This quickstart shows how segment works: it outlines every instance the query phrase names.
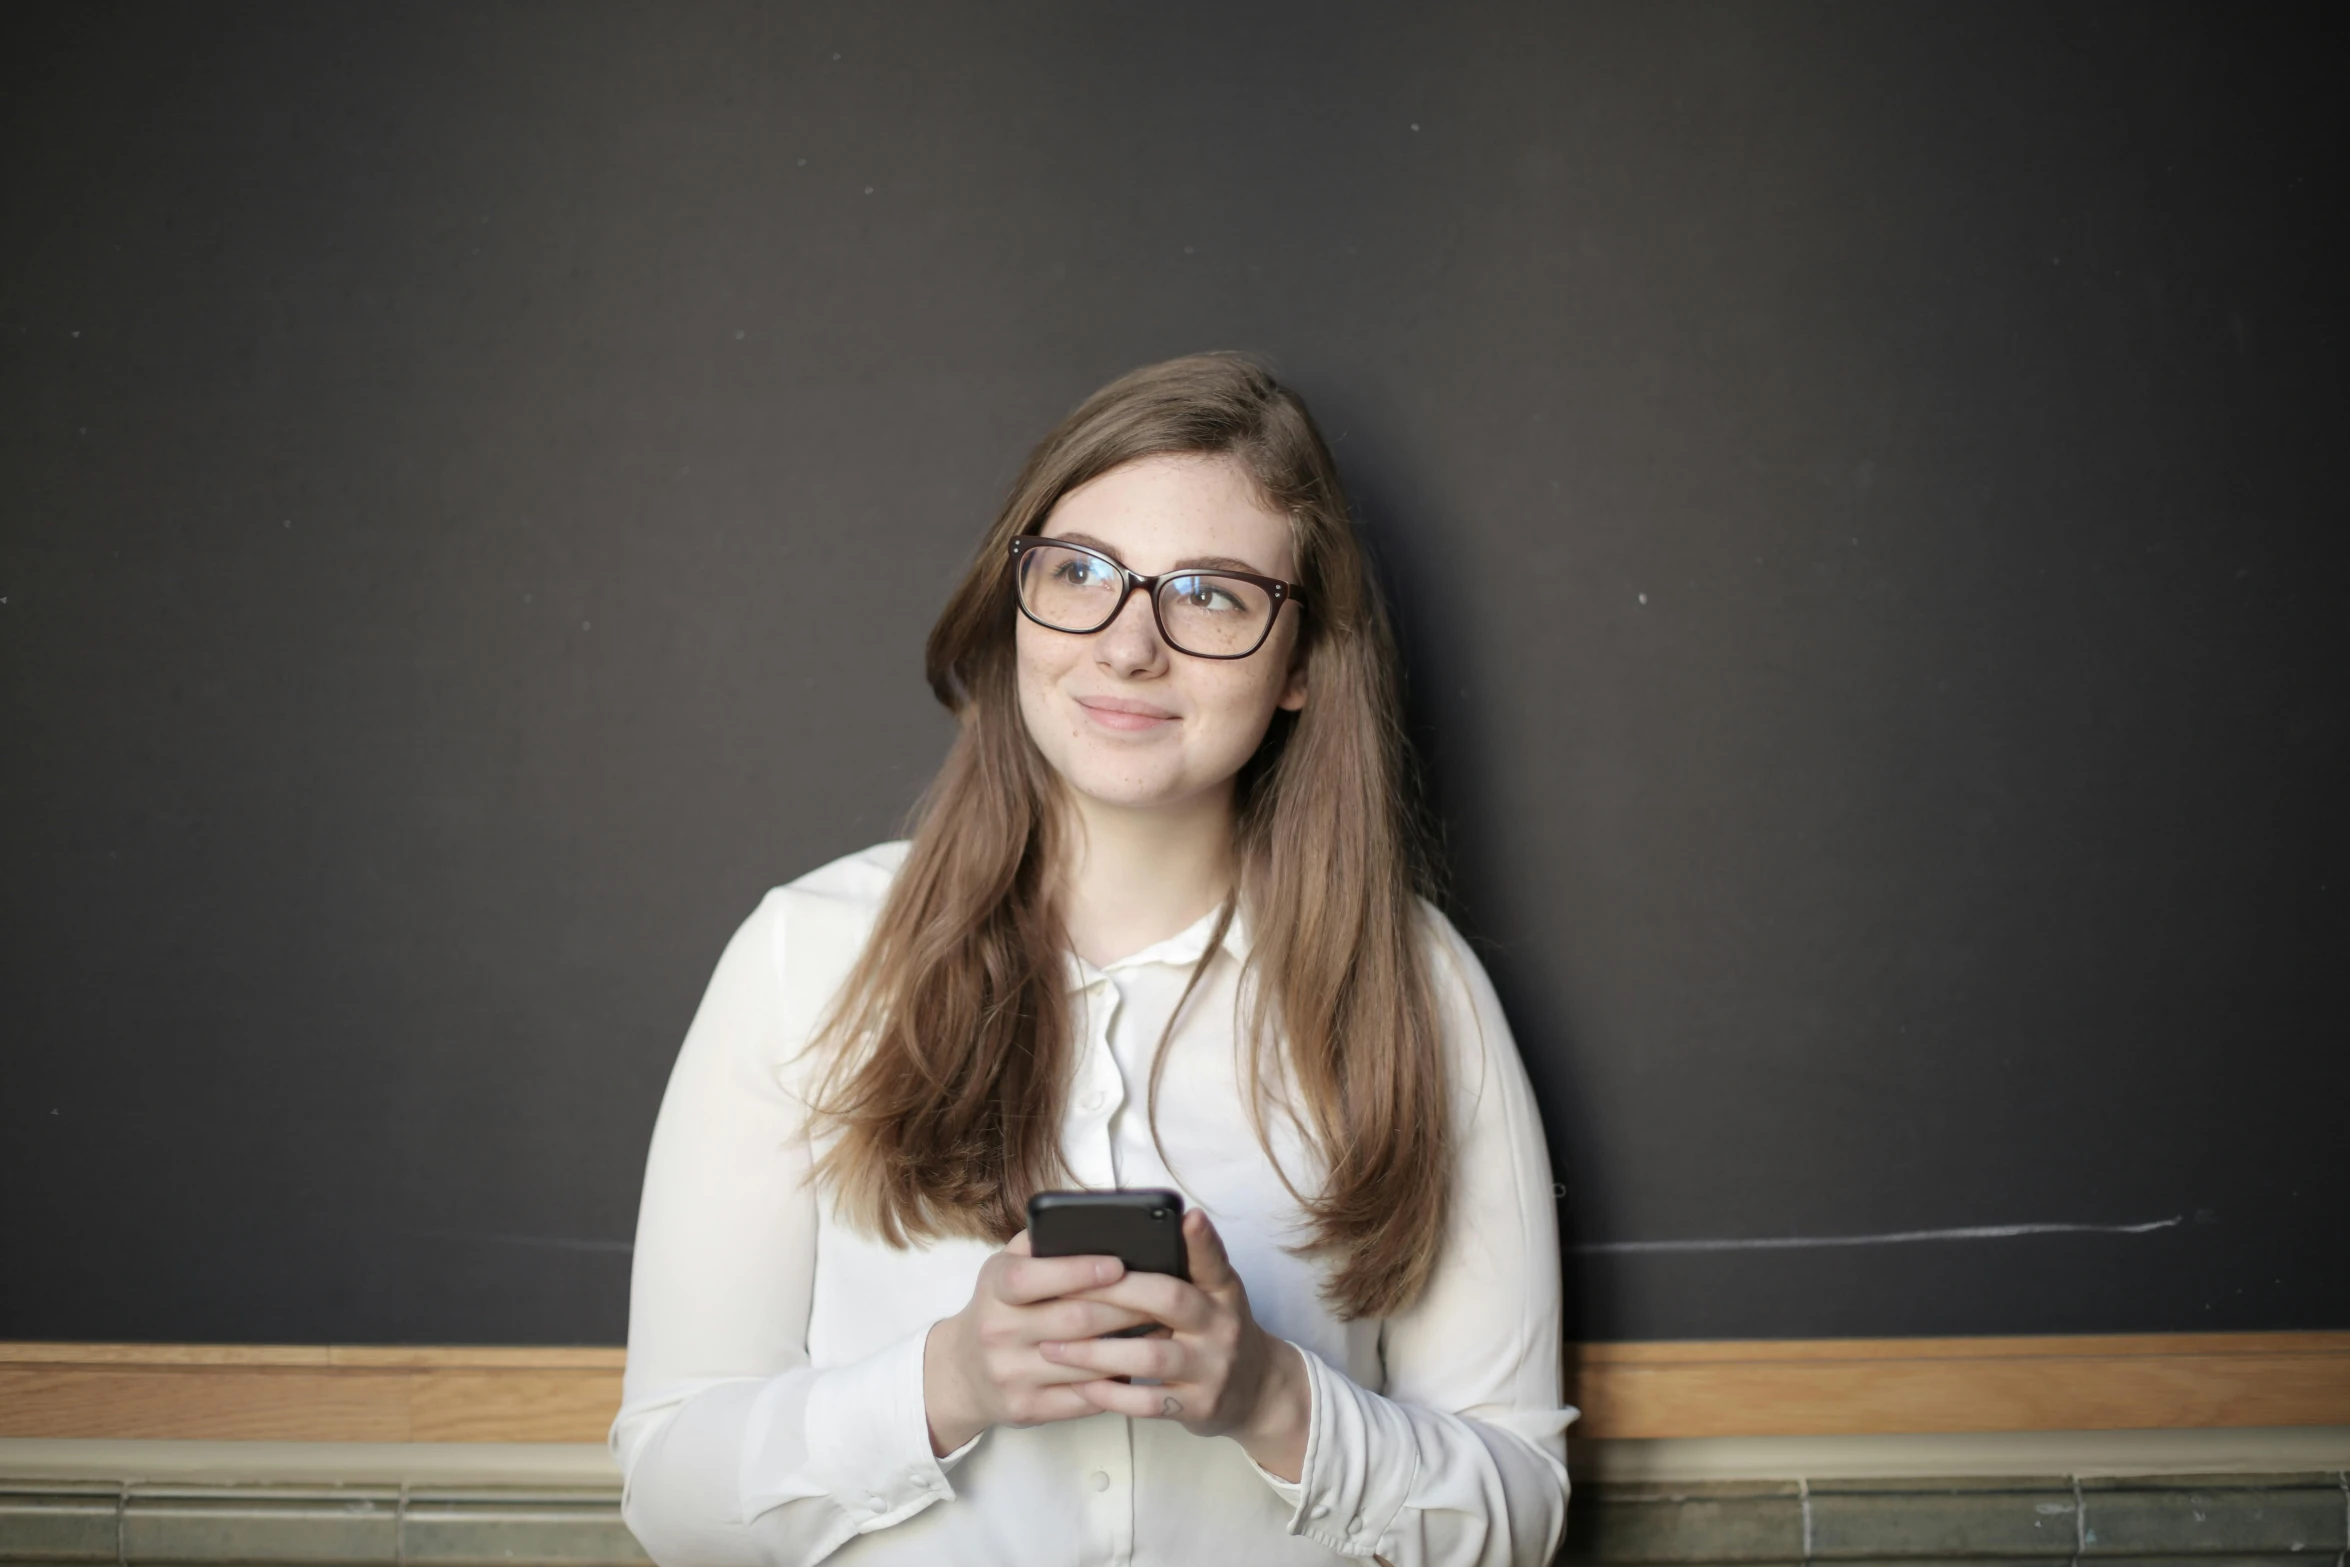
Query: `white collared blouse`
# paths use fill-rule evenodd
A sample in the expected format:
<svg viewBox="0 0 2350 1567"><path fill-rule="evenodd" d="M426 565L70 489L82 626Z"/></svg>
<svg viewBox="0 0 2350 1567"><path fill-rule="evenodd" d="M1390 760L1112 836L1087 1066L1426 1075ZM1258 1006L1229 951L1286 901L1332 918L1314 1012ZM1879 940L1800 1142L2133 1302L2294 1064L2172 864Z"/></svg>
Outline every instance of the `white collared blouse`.
<svg viewBox="0 0 2350 1567"><path fill-rule="evenodd" d="M1442 1253L1422 1297L1390 1318L1346 1322L1320 1296L1326 1266L1285 1249L1301 1235L1299 1207L1269 1161L1245 1108L1239 1021L1248 938L1239 919L1210 955L1214 919L1100 969L1071 957L1079 1058L1062 1141L1070 1171L1086 1187L1173 1187L1215 1219L1261 1325L1305 1351L1312 1415L1301 1479L1278 1480L1229 1439L1196 1437L1175 1423L1106 1414L1028 1428L996 1427L942 1460L931 1453L921 1365L928 1327L965 1306L991 1245L969 1239L898 1250L846 1224L813 1181L806 1044L868 934L906 845L893 842L844 858L768 895L727 946L683 1044L654 1129L637 1231L624 1400L610 1439L626 1479L625 1520L661 1567L780 1567L794 1563L1241 1564L1382 1558L1393 1565L1547 1563L1562 1532L1566 1497L1559 1274L1550 1165L1523 1069L1484 970L1446 919L1427 914L1451 1076L1456 1167ZM1145 1099L1152 1055L1195 962L1208 963L1169 1043L1154 1142ZM1319 1167L1293 1127L1266 1117L1282 1167L1308 1191Z"/></svg>

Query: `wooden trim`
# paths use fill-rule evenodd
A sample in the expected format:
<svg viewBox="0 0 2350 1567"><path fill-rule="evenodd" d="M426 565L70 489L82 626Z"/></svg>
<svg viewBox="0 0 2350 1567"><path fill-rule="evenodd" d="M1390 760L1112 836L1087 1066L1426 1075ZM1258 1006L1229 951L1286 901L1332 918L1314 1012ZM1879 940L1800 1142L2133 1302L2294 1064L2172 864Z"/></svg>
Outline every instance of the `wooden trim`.
<svg viewBox="0 0 2350 1567"><path fill-rule="evenodd" d="M609 1347L469 1346L210 1345L0 1342L0 1367L34 1364L123 1365L152 1368L170 1366L225 1366L314 1368L347 1367L428 1370L494 1370L620 1371L625 1351Z"/></svg>
<svg viewBox="0 0 2350 1567"><path fill-rule="evenodd" d="M2350 1332L2004 1338L1611 1343L1571 1347L1572 1398L1585 1410L1577 1435L1597 1439L2350 1426ZM199 1439L396 1442L601 1442L619 1399L623 1352L614 1348L39 1344L0 1344L0 1437Z"/></svg>
<svg viewBox="0 0 2350 1567"><path fill-rule="evenodd" d="M0 1437L195 1439L392 1442L601 1442L619 1403L623 1352L616 1348L134 1345L124 1344L0 1344Z"/></svg>
<svg viewBox="0 0 2350 1567"><path fill-rule="evenodd" d="M1590 1344L1575 1355L1576 1392L1586 1412L1579 1433L1594 1438L1632 1438L2323 1426L2350 1424L2350 1333L2236 1334Z"/></svg>

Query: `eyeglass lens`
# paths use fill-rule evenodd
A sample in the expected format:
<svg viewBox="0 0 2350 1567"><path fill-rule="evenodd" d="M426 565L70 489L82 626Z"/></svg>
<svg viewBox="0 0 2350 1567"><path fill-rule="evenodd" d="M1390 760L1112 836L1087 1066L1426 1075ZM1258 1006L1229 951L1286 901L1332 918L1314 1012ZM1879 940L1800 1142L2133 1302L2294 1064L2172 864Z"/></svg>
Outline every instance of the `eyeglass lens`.
<svg viewBox="0 0 2350 1567"><path fill-rule="evenodd" d="M1164 577L1157 587L1157 612L1168 641L1180 650L1204 656L1231 656L1252 651L1263 639L1277 606L1270 592L1247 580L1209 572L1184 572ZM1083 635L1104 628L1117 613L1126 588L1121 574L1110 562L1087 551L1043 544L1022 552L1017 579L1022 606L1037 620L1054 629Z"/></svg>

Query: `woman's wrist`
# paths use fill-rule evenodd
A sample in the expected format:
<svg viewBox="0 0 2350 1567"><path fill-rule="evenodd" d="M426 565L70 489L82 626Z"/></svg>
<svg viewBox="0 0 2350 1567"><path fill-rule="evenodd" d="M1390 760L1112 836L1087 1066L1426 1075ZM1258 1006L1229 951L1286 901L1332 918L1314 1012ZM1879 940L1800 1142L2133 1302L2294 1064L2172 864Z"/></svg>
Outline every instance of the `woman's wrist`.
<svg viewBox="0 0 2350 1567"><path fill-rule="evenodd" d="M930 1443L935 1457L944 1457L985 1431L988 1421L971 1406L961 1379L955 1374L956 1360L952 1339L960 1316L940 1319L926 1333L923 1361L923 1396Z"/></svg>
<svg viewBox="0 0 2350 1567"><path fill-rule="evenodd" d="M1267 1334L1268 1358L1256 1405L1244 1425L1231 1433L1255 1463L1278 1478L1293 1483L1300 1480L1311 1422L1311 1386L1301 1350L1285 1340Z"/></svg>

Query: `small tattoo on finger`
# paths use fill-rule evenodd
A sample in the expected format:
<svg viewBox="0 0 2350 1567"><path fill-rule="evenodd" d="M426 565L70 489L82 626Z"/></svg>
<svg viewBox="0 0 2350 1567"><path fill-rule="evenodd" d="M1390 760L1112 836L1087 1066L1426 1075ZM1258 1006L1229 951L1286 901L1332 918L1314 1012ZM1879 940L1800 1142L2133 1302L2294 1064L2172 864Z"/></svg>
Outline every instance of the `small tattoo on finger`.
<svg viewBox="0 0 2350 1567"><path fill-rule="evenodd" d="M1164 1396L1162 1404L1162 1414L1167 1417L1173 1417L1181 1414L1181 1406L1178 1400L1171 1396Z"/></svg>

